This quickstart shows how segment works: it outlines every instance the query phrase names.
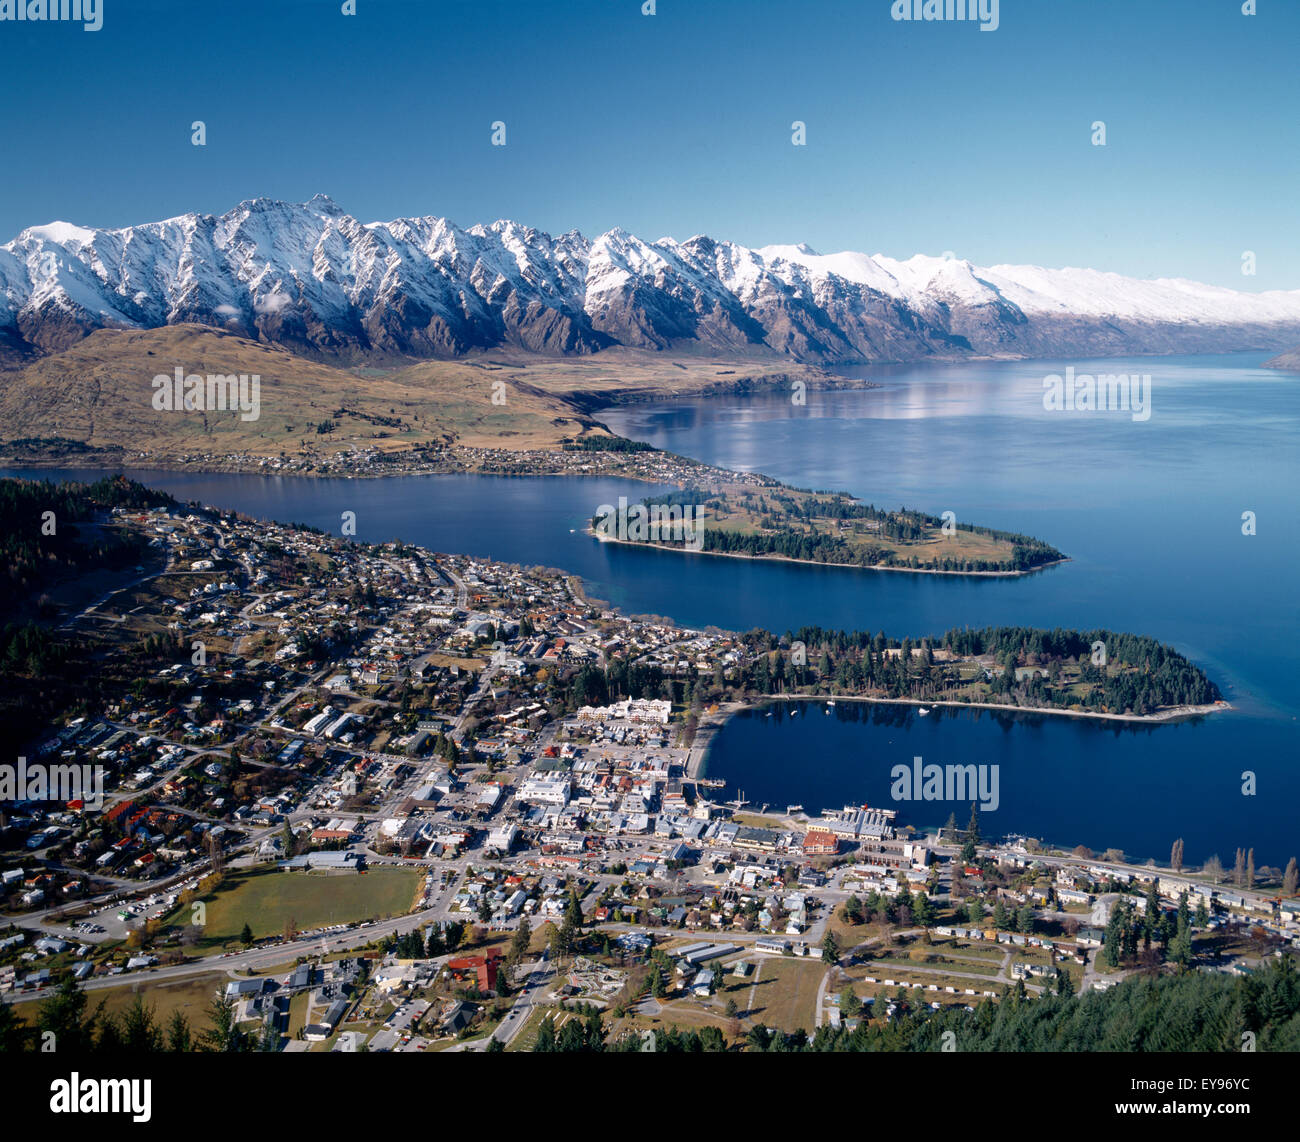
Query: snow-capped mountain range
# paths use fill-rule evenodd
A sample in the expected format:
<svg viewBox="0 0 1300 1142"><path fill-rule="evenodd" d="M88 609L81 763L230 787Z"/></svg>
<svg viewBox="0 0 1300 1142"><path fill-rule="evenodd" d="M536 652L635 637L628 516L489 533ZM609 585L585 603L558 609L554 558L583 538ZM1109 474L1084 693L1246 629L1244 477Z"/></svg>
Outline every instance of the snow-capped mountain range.
<svg viewBox="0 0 1300 1142"><path fill-rule="evenodd" d="M555 237L508 220L463 229L437 216L363 224L322 195L300 205L256 198L220 216L193 214L121 229L89 229L61 222L28 228L0 249L0 344L25 356L58 351L101 327L141 328L188 322L216 326L314 356L360 360L378 357L443 357L500 345L553 354L587 353L611 346L726 354L773 353L806 362L910 361L929 357L1098 355L1285 348L1300 340L1300 290L1247 293L1176 279L1141 280L1093 270L1001 265L982 268L960 259L917 256L905 261L856 253L820 255L803 245L750 248L706 237L648 242L618 228L591 240L574 231Z"/></svg>

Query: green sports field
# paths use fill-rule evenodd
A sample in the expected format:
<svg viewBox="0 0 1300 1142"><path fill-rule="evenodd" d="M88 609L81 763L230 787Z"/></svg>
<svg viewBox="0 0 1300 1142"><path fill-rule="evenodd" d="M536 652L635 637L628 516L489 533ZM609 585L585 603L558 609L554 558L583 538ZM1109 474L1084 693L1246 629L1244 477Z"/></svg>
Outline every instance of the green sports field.
<svg viewBox="0 0 1300 1142"><path fill-rule="evenodd" d="M423 878L420 869L379 868L361 873L340 873L269 870L230 875L214 895L206 898L206 925L199 945L206 950L237 947L245 922L250 926L255 939L280 935L291 921L299 932L329 925L401 915L410 911ZM174 924L189 922L192 907L186 905L168 920Z"/></svg>

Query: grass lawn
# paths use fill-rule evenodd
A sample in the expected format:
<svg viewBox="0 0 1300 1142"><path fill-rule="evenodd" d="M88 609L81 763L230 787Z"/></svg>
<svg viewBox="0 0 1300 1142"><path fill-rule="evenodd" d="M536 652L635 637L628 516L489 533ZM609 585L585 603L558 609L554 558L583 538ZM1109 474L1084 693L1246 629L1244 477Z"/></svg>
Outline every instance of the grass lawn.
<svg viewBox="0 0 1300 1142"><path fill-rule="evenodd" d="M505 1047L507 1052L520 1052L531 1051L539 1027L548 1015L556 1015L559 1009L552 1007L534 1007L527 1018L523 1027L516 1035L513 1041Z"/></svg>
<svg viewBox="0 0 1300 1142"><path fill-rule="evenodd" d="M869 923L851 924L844 920L842 908L837 906L827 921L826 930L834 935L840 947L846 951L874 938L878 942L872 947L881 948L880 938L887 932L897 931L892 926L875 921ZM893 947L905 947L908 941L904 938L896 938Z"/></svg>
<svg viewBox="0 0 1300 1142"><path fill-rule="evenodd" d="M837 906L826 922L826 933L833 935L841 949L848 950L863 942L871 935L870 926L862 924L850 924L842 918L842 910Z"/></svg>
<svg viewBox="0 0 1300 1142"><path fill-rule="evenodd" d="M782 822L777 818L747 813L737 813L732 816L732 821L740 826L781 830L783 827Z"/></svg>
<svg viewBox="0 0 1300 1142"><path fill-rule="evenodd" d="M155 1008L155 1021L164 1027L174 1012L179 1011L189 1020L192 1035L208 1028L206 1010L216 991L223 990L228 977L220 973L212 973L170 982L164 981L156 983L140 980L117 987L91 990L87 992L87 1011L93 1011L103 1000L106 1012L117 1014L123 1012L132 1004L137 993L143 998L145 1005ZM15 1013L34 1026L40 1001L29 1001L14 1005Z"/></svg>
<svg viewBox="0 0 1300 1142"><path fill-rule="evenodd" d="M964 992L970 988L978 998L986 990L1000 993L1008 985L1000 982L946 974L941 971L916 971L904 968L869 967L865 969L853 969L851 977L859 994L895 999L901 987L910 996L918 987L923 991L926 1002L943 1001L945 994L951 999L954 993L927 991L931 984L938 988L953 987L956 995L964 997L962 1002L973 1002ZM874 976L875 983L865 982L864 976ZM886 985L885 979L894 981Z"/></svg>
<svg viewBox="0 0 1300 1142"><path fill-rule="evenodd" d="M909 947L925 947L937 953L967 958L984 958L1000 963L1005 953L1019 946L995 944L988 942L981 944L974 944L964 941L959 942L952 939L933 939L929 946L914 943Z"/></svg>
<svg viewBox="0 0 1300 1142"><path fill-rule="evenodd" d="M305 991L294 995L290 998L287 1034L288 1039L294 1039L299 1031L307 1024L307 1012L310 999L310 993Z"/></svg>
<svg viewBox="0 0 1300 1142"><path fill-rule="evenodd" d="M813 1030L817 992L827 969L819 960L766 956L761 959L761 972L753 986L753 1006L748 1002L749 990L744 988L737 995L737 1002L743 1012L748 1007L747 1017L749 1022L758 1022L790 1032L803 1028L811 1034Z"/></svg>
<svg viewBox="0 0 1300 1142"><path fill-rule="evenodd" d="M945 966L954 972L993 977L1000 972L1000 964L966 960L933 954L929 960L914 960L907 957L878 957L866 963L865 967L880 969L885 968L942 970ZM879 971L870 974L879 975Z"/></svg>
<svg viewBox="0 0 1300 1142"><path fill-rule="evenodd" d="M1044 948L1036 948L1031 946L1023 947L1013 945L1006 948L1012 953L1012 962L1047 964L1051 963L1051 956L1048 950Z"/></svg>
<svg viewBox="0 0 1300 1142"><path fill-rule="evenodd" d="M280 935L291 920L300 932L327 925L407 914L423 882L422 870L384 866L362 873L335 874L299 871L263 870L230 875L213 896L205 898L207 923L198 944L207 953L217 948L236 948L245 922L250 926L255 939ZM186 905L170 918L168 923L187 922L191 909Z"/></svg>

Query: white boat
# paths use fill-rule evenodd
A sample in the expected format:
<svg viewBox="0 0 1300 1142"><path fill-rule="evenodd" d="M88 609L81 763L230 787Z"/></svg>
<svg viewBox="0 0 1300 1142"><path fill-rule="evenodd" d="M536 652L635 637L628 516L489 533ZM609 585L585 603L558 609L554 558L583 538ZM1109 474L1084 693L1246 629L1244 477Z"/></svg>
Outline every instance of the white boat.
<svg viewBox="0 0 1300 1142"><path fill-rule="evenodd" d="M920 707L918 711L920 716L925 716L929 714L930 710L924 707Z"/></svg>
<svg viewBox="0 0 1300 1142"><path fill-rule="evenodd" d="M829 700L826 704L828 708L832 708L836 706L836 702L833 700Z"/></svg>

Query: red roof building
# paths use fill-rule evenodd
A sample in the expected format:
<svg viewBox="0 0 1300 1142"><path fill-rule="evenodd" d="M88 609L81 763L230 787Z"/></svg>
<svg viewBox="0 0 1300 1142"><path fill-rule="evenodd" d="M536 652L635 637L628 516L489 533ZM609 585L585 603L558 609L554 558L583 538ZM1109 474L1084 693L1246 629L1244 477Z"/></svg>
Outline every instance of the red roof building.
<svg viewBox="0 0 1300 1142"><path fill-rule="evenodd" d="M835 834L827 830L819 830L815 829L809 831L804 837L802 846L805 855L835 855L838 850L838 839Z"/></svg>
<svg viewBox="0 0 1300 1142"><path fill-rule="evenodd" d="M472 977L480 992L490 992L495 990L498 968L503 957L497 954L486 956L473 956L454 958L447 962L447 968L456 979L461 980Z"/></svg>

